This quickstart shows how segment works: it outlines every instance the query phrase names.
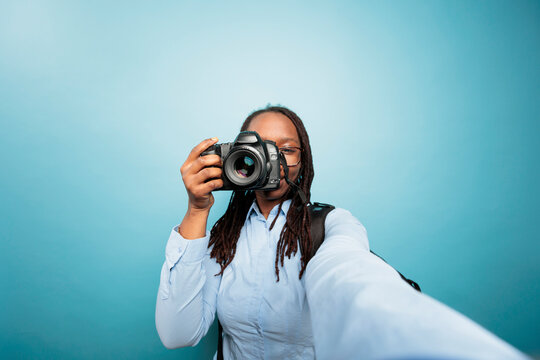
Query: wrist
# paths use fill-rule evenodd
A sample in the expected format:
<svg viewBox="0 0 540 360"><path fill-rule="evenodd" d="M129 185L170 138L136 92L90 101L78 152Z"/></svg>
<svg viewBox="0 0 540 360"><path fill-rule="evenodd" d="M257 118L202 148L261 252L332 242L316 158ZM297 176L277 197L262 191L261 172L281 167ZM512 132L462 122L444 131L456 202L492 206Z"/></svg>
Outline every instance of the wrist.
<svg viewBox="0 0 540 360"><path fill-rule="evenodd" d="M192 217L208 217L210 210L211 207L203 208L198 207L191 203L188 203L188 207L186 215Z"/></svg>
<svg viewBox="0 0 540 360"><path fill-rule="evenodd" d="M189 208L183 220L178 229L179 234L188 240L203 238L206 234L206 228L208 216L208 210L194 209Z"/></svg>

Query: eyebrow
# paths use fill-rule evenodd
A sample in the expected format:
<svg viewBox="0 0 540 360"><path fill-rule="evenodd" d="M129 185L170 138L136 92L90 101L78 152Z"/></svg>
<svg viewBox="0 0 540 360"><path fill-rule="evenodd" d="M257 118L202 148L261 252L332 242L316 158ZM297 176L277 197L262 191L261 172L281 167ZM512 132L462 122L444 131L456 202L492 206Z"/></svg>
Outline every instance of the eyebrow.
<svg viewBox="0 0 540 360"><path fill-rule="evenodd" d="M291 142L291 141L299 145L302 143L298 140L298 141L295 139L291 137L284 137L282 138L277 139L276 144L278 143L282 143ZM266 138L260 138L264 141L269 140Z"/></svg>
<svg viewBox="0 0 540 360"><path fill-rule="evenodd" d="M297 142L296 139L290 137L286 137L284 138L280 138L281 141L292 141Z"/></svg>
<svg viewBox="0 0 540 360"><path fill-rule="evenodd" d="M300 142L293 138L289 137L283 137L285 138L280 138L279 137L278 142L282 143L284 142L291 141L299 144Z"/></svg>

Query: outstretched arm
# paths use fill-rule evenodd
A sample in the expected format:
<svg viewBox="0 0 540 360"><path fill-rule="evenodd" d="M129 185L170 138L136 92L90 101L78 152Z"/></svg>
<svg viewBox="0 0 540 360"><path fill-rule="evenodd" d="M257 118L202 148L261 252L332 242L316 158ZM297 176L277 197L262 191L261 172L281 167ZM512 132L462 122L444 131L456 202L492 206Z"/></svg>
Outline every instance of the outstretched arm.
<svg viewBox="0 0 540 360"><path fill-rule="evenodd" d="M413 358L434 359L526 359L525 355L463 315L427 295L418 292L403 281L394 269L376 256L370 253L365 227L345 209L334 209L326 218L326 238L315 256L310 260L306 272L305 286L311 315L317 359L409 359Z"/></svg>

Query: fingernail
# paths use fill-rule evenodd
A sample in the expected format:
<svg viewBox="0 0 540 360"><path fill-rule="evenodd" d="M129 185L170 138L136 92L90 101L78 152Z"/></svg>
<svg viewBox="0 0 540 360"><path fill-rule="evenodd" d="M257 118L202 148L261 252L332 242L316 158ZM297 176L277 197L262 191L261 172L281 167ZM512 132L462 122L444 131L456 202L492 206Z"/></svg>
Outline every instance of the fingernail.
<svg viewBox="0 0 540 360"><path fill-rule="evenodd" d="M219 139L216 137L212 137L211 139L212 141L216 141Z"/></svg>

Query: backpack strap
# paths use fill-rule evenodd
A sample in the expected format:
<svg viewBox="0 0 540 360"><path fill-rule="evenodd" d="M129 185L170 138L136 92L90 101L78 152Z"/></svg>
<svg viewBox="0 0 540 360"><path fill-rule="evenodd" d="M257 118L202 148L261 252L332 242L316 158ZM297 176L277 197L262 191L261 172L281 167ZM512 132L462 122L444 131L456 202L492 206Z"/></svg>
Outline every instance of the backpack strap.
<svg viewBox="0 0 540 360"><path fill-rule="evenodd" d="M325 238L325 220L329 212L336 208L329 204L316 202L311 205L308 205L308 210L311 216L311 222L312 248L311 257L313 257L324 240ZM417 291L421 292L421 288L416 282L412 280L407 278L397 270L394 268L395 271L399 274L401 278ZM386 263L387 263L382 257L370 250L371 253L378 257Z"/></svg>
<svg viewBox="0 0 540 360"><path fill-rule="evenodd" d="M329 212L336 208L335 206L323 203L315 202L315 203L308 205L308 210L311 216L311 224L312 248L311 256L314 256L316 252L324 240L325 236L325 220Z"/></svg>
<svg viewBox="0 0 540 360"><path fill-rule="evenodd" d="M394 270L396 270L402 279L406 282L416 290L420 292L421 292L421 289L419 285L414 281L405 277L405 276L396 269L394 267ZM387 263L385 259L382 258L382 257L370 250L370 252L378 257L386 263Z"/></svg>
<svg viewBox="0 0 540 360"><path fill-rule="evenodd" d="M222 326L218 318L217 323L218 321L218 345L217 356L217 360L224 360L223 353L223 331Z"/></svg>

